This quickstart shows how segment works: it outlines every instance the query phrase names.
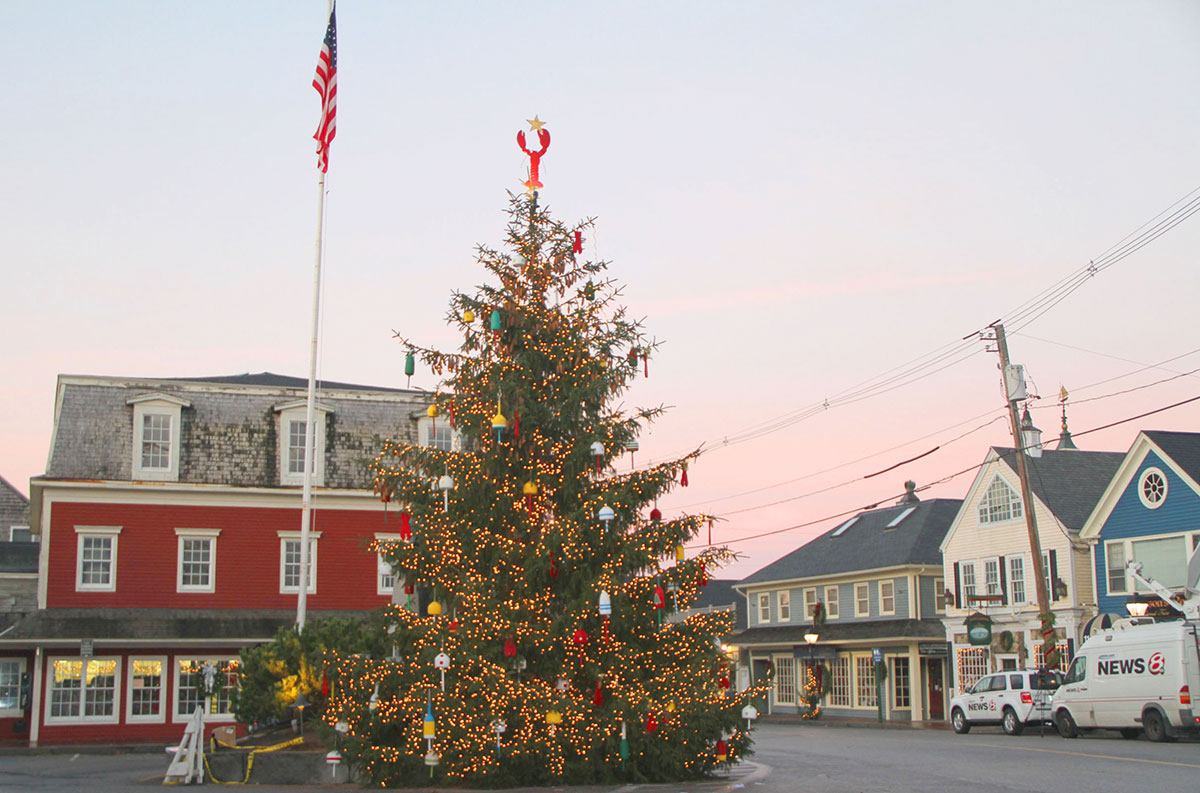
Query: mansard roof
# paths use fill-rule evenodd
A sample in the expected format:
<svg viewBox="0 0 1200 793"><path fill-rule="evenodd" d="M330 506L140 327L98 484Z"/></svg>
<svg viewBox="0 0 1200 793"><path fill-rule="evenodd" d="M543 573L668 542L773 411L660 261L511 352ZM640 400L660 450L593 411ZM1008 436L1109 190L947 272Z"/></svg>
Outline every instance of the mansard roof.
<svg viewBox="0 0 1200 793"><path fill-rule="evenodd" d="M180 407L178 482L253 487L279 487L279 406L305 400L308 380L265 372L220 377L140 378L61 375L59 379L50 457L44 479L131 481L134 437L133 412L141 397L171 397ZM371 482L365 465L380 450L380 437L417 442L416 428L429 395L422 391L318 381L317 397L325 414L325 488L363 488Z"/></svg>
<svg viewBox="0 0 1200 793"><path fill-rule="evenodd" d="M926 564L940 566L942 561L939 545L963 502L959 499L932 499L862 512L740 581L738 587L749 584L810 578L898 566Z"/></svg>

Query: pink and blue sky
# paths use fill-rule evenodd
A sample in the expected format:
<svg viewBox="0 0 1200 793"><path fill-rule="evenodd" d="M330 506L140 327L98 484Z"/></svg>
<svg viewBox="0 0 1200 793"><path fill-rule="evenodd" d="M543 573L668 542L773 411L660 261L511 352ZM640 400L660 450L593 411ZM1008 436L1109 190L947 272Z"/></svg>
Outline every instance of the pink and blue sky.
<svg viewBox="0 0 1200 793"><path fill-rule="evenodd" d="M1011 442L1003 420L950 442L1002 412L996 357L977 340L950 366L866 400L836 398L988 325L1104 254L1200 186L1200 5L1193 2L727 2L491 3L343 1L339 6L339 120L330 169L321 371L325 379L403 387L403 356L391 330L448 350L458 341L443 321L450 292L480 282L472 247L501 242L507 190L519 190L525 163L514 136L537 113L554 135L542 167L543 199L563 221L598 218L586 255L610 260L631 310L664 345L625 403L676 408L643 436L638 461L664 458L705 443L712 450L691 469L691 483L659 506L725 514L712 538L730 542L896 497L909 477L924 486L982 461L989 445ZM306 374L317 180L312 139L320 106L310 84L325 23L325 2L5 2L11 65L0 206L5 228L0 474L24 491L45 464L58 373L175 377L256 372ZM1072 430L1082 431L1199 395L1200 218L1191 218L1104 270L1034 321L1010 333L1010 350L1048 406L1068 387ZM1078 438L1082 448L1125 451L1140 428L1200 430L1200 402ZM722 574L746 575L835 523L830 521L733 546L747 556ZM723 442L829 399L832 407L751 441ZM923 497L962 497L971 481L968 473L923 491ZM1048 437L1058 434L1056 407L1033 411ZM940 451L876 478L861 477L941 445Z"/></svg>

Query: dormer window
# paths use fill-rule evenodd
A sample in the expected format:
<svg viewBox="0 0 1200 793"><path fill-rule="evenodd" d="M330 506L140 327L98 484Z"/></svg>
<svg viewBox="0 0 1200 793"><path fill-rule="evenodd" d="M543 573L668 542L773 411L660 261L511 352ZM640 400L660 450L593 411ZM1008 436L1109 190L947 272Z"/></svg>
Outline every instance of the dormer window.
<svg viewBox="0 0 1200 793"><path fill-rule="evenodd" d="M130 398L127 402L133 409L132 423L133 431L131 478L135 480L166 481L179 481L179 469L182 408L192 406L189 401L164 393L148 393Z"/></svg>
<svg viewBox="0 0 1200 793"><path fill-rule="evenodd" d="M1023 508L1021 498L1000 476L993 480L984 497L979 503L978 518L980 524L986 524L997 523L1017 519L1023 516Z"/></svg>
<svg viewBox="0 0 1200 793"><path fill-rule="evenodd" d="M306 428L307 404L304 399L275 406L275 410L279 415L278 435L279 441L279 468L281 485L302 485L305 470L307 443ZM313 485L324 486L324 472L326 417L333 410L327 405L317 403L314 410L315 446L313 473Z"/></svg>

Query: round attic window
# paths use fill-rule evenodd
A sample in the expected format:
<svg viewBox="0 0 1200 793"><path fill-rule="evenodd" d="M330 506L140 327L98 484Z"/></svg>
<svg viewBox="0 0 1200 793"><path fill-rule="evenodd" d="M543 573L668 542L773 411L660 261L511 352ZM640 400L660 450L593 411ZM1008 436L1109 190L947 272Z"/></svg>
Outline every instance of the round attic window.
<svg viewBox="0 0 1200 793"><path fill-rule="evenodd" d="M1144 470L1139 481L1138 494L1143 505L1150 509L1157 509L1165 500L1167 493L1167 479L1161 470L1153 466Z"/></svg>

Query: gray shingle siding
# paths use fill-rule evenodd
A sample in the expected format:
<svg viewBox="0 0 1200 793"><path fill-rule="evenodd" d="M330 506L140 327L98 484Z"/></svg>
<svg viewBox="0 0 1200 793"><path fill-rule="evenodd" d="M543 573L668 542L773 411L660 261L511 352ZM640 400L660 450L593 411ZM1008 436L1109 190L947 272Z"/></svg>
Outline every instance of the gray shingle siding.
<svg viewBox="0 0 1200 793"><path fill-rule="evenodd" d="M6 480L0 477L0 541L10 540L12 527L17 526L28 527L30 523L30 512L28 499Z"/></svg>
<svg viewBox="0 0 1200 793"><path fill-rule="evenodd" d="M50 479L131 480L134 436L133 409L127 402L131 397L163 392L187 400L191 405L181 410L179 482L257 487L279 487L279 404L305 399L305 389L276 385L276 381L303 382L274 375L230 377L216 384L192 380L159 380L63 378L54 444L46 475ZM382 389L355 391L344 386L318 389L318 401L333 409L325 418L325 487L354 489L368 486L371 479L365 466L379 451L381 438L417 442L416 416L423 415L427 397L424 393Z"/></svg>

